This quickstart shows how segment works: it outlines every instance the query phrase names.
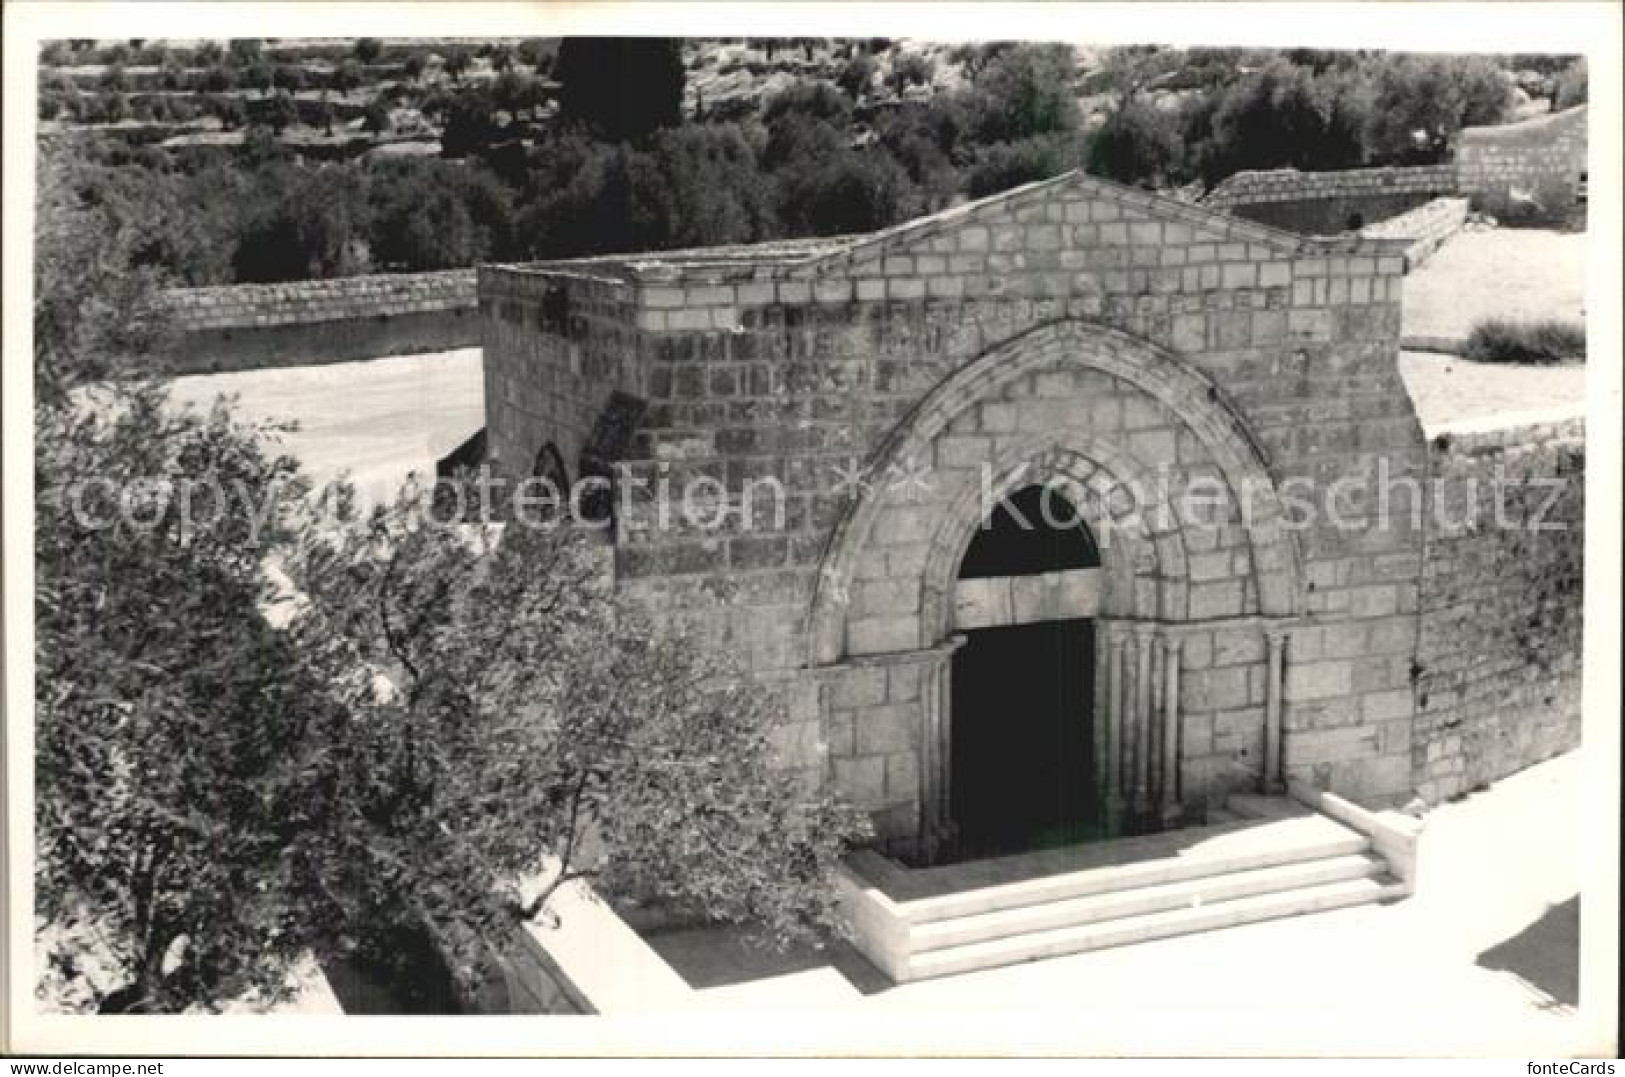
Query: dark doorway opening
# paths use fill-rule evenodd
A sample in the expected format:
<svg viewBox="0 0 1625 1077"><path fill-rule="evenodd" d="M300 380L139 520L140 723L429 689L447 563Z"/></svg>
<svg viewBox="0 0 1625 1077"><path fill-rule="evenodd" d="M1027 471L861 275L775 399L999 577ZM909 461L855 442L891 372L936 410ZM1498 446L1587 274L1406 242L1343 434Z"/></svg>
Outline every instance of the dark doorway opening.
<svg viewBox="0 0 1625 1077"><path fill-rule="evenodd" d="M1094 782L1094 621L1088 617L972 629L952 662L949 809L957 829L959 858L991 856L1080 842L1102 836L1101 798ZM959 567L961 580L1027 576L1100 567L1099 549L1075 506L1056 487L1035 485L1013 492L992 511L970 545Z"/></svg>
<svg viewBox="0 0 1625 1077"><path fill-rule="evenodd" d="M950 810L958 828L960 858L985 857L1078 843L1101 836L1099 799L1093 778L1093 620L1079 619L972 631L953 660Z"/></svg>

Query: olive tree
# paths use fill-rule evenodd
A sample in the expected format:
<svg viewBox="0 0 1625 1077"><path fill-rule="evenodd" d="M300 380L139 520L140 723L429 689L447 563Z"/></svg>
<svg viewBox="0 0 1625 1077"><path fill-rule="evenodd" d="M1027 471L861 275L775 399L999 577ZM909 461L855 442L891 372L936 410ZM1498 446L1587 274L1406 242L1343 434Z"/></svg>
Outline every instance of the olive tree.
<svg viewBox="0 0 1625 1077"><path fill-rule="evenodd" d="M772 737L780 701L683 637L657 629L615 601L602 570L605 545L567 526L439 525L427 498L409 494L348 527L311 536L289 568L309 602L291 627L306 652L322 655L341 703L319 746L321 780L312 790L313 809L325 819L322 922L331 926L338 946L368 951L382 926L425 923L471 988L518 922L551 915L549 899L561 885L585 878L606 894L663 902L701 918L754 924L770 939L806 937L838 927L832 874L844 844L863 833L859 818L814 783L775 768Z"/></svg>

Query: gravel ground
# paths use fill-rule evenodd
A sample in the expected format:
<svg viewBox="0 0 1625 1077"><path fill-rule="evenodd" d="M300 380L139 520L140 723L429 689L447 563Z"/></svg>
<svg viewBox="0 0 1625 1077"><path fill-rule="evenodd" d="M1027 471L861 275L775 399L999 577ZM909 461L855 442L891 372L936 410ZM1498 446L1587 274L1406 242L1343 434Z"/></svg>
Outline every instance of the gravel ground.
<svg viewBox="0 0 1625 1077"><path fill-rule="evenodd" d="M794 1012L810 1040L827 1049L863 1050L879 1041L893 1050L1049 1052L1099 1054L1435 1054L1556 1056L1612 1054L1611 1008L1576 1009L1580 982L1579 893L1587 863L1604 848L1585 845L1585 792L1594 777L1577 752L1528 769L1429 813L1420 851L1418 892L1408 899L890 987L882 985L856 956L763 957L719 930L707 948L691 938L686 955L667 947L668 959L703 964L714 983L696 997L698 1009L723 1014ZM728 978L712 967L731 960L737 964Z"/></svg>
<svg viewBox="0 0 1625 1077"><path fill-rule="evenodd" d="M1573 363L1551 366L1528 366L1478 363L1443 354L1406 351L1401 353L1398 366L1423 426L1430 435L1443 429L1482 425L1510 425L1583 415L1585 408L1585 364Z"/></svg>
<svg viewBox="0 0 1625 1077"><path fill-rule="evenodd" d="M1465 230L1452 238L1405 280L1403 330L1406 336L1466 337L1476 322L1493 316L1529 320L1549 318L1584 320L1586 234L1530 229Z"/></svg>
<svg viewBox="0 0 1625 1077"><path fill-rule="evenodd" d="M472 348L355 362L191 376L176 379L172 395L180 403L206 407L222 394L236 395L238 410L249 419L294 420L300 428L281 437L282 447L301 461L306 471L319 484L347 472L360 490L377 495L397 487L412 470L432 476L436 460L484 426L483 385L480 348Z"/></svg>

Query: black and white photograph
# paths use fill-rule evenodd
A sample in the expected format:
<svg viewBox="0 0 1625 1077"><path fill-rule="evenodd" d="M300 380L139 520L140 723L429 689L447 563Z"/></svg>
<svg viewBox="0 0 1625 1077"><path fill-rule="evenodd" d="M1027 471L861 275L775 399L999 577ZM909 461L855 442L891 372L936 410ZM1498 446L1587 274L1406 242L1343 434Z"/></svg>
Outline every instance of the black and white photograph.
<svg viewBox="0 0 1625 1077"><path fill-rule="evenodd" d="M1621 8L1611 4L787 4L89 4L20 2L5 6L5 958L0 1046L18 1055L657 1055L1616 1058L1618 1049Z"/></svg>

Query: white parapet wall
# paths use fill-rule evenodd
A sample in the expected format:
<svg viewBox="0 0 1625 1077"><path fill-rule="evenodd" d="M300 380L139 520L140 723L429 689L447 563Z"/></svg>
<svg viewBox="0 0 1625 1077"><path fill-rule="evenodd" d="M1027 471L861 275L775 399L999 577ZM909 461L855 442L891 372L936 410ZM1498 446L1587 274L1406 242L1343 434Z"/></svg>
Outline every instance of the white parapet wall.
<svg viewBox="0 0 1625 1077"><path fill-rule="evenodd" d="M1407 271L1413 270L1423 263L1443 244L1465 225L1471 204L1467 198L1448 197L1434 199L1410 211L1368 226L1361 230L1362 235L1377 238L1396 238L1408 240L1410 244L1406 251Z"/></svg>
<svg viewBox="0 0 1625 1077"><path fill-rule="evenodd" d="M696 992L583 880L573 880L554 892L541 916L516 928L511 946L501 957L507 997L504 1012L525 1013L623 1015L669 1012L691 1006ZM549 872L525 884L526 897L539 891L550 876Z"/></svg>

